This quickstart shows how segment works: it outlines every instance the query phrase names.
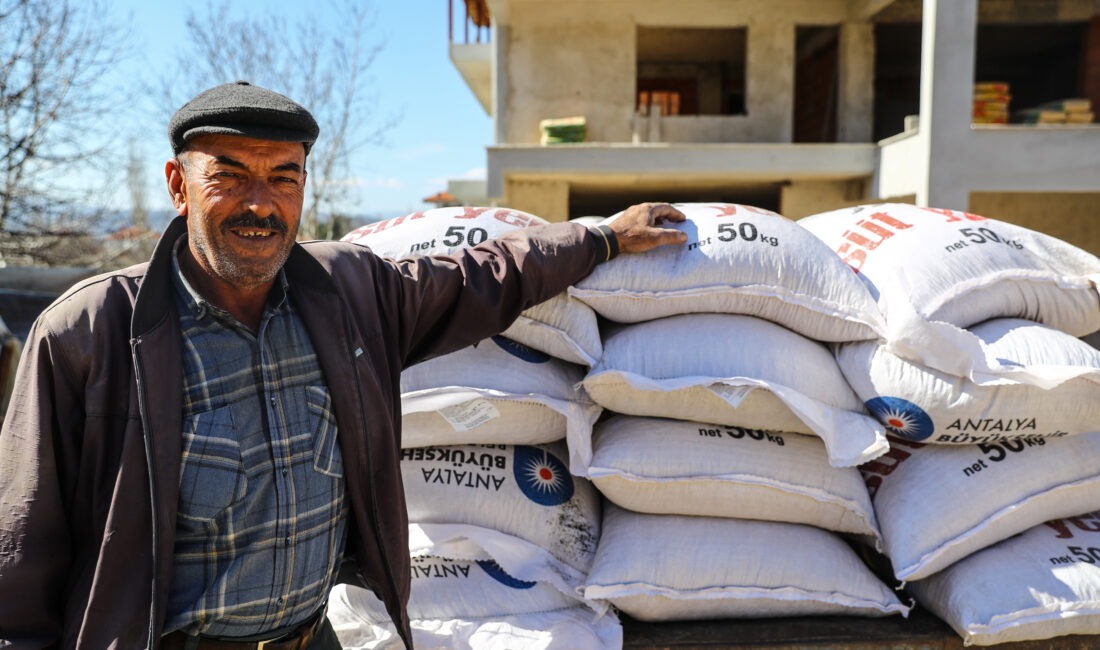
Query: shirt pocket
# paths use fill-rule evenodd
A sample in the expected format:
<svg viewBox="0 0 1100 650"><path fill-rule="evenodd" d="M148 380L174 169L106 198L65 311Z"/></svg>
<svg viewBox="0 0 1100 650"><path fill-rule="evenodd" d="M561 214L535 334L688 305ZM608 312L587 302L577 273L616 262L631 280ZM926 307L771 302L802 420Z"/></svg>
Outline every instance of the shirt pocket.
<svg viewBox="0 0 1100 650"><path fill-rule="evenodd" d="M320 386L306 386L306 397L311 429L314 433L314 469L321 474L336 478L342 478L344 474L342 455L337 440L337 427L332 408L331 398L327 388Z"/></svg>
<svg viewBox="0 0 1100 650"><path fill-rule="evenodd" d="M247 491L247 479L244 469L240 444L230 407L224 407L196 414L184 420L182 463L181 469L179 511L180 516L199 521L210 521L230 507L244 499Z"/></svg>

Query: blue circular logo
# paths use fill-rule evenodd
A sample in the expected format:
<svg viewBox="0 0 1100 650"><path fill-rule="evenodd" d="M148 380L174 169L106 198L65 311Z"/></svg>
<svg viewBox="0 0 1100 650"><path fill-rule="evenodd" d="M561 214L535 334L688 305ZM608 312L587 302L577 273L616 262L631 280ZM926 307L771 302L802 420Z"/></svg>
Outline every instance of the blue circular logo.
<svg viewBox="0 0 1100 650"><path fill-rule="evenodd" d="M478 560L476 562L489 576L508 587L515 589L529 589L535 586L537 582L519 580L506 573L495 561L489 560Z"/></svg>
<svg viewBox="0 0 1100 650"><path fill-rule="evenodd" d="M546 506L557 506L571 499L574 493L574 483L564 463L546 450L532 446L518 445L514 447L514 475L517 483L525 496L536 503Z"/></svg>
<svg viewBox="0 0 1100 650"><path fill-rule="evenodd" d="M499 347L512 355L524 361L531 363L546 363L552 358L547 354L511 340L502 336L496 335L491 338Z"/></svg>
<svg viewBox="0 0 1100 650"><path fill-rule="evenodd" d="M875 417L892 433L907 440L920 441L930 437L934 431L934 425L931 419L925 411L915 404L902 398L894 397L876 397L866 402L866 406Z"/></svg>

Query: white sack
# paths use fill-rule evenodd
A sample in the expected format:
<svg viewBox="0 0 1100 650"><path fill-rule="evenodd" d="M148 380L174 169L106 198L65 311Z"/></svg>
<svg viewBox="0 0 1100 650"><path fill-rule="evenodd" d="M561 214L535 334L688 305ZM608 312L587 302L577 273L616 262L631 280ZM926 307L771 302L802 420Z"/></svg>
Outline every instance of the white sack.
<svg viewBox="0 0 1100 650"><path fill-rule="evenodd" d="M1081 516L1050 521L981 551L926 579L910 583L908 588L917 601L945 621L963 638L966 645L988 646L1003 643L1046 639L1068 635L1100 635L1100 532L1100 511Z"/></svg>
<svg viewBox="0 0 1100 650"><path fill-rule="evenodd" d="M891 562L898 580L921 580L984 548L1048 520L1100 509L1100 433L1086 433L1066 438L1004 441L965 446L929 445L896 439L885 456L863 466L876 516L884 541L884 552Z"/></svg>
<svg viewBox="0 0 1100 650"><path fill-rule="evenodd" d="M609 504L605 508L603 534L585 592L590 599L606 599L637 620L661 621L830 615L881 616L909 612L889 587L882 583L843 540L833 533L805 525L734 519L634 513Z"/></svg>
<svg viewBox="0 0 1100 650"><path fill-rule="evenodd" d="M797 223L823 240L854 268L869 287L886 319L888 342L895 353L951 374L990 382L1012 376L1015 368L985 356L978 340L962 329L992 318L1021 318L1037 321L1079 337L1100 329L1100 297L1096 291L1100 276L1100 258L1056 238L1012 224L962 212L925 208L902 204L878 204L836 210L804 218Z"/></svg>
<svg viewBox="0 0 1100 650"><path fill-rule="evenodd" d="M833 251L794 222L771 211L744 205L691 203L675 205L687 216L686 222L662 224L687 233L687 245L662 247L637 255L625 255L597 267L593 273L570 289L570 293L592 307L596 312L615 322L636 322L685 313L711 312L753 315L777 322L810 338L823 341L846 341L876 338L884 331L882 317L868 291Z"/></svg>
<svg viewBox="0 0 1100 650"><path fill-rule="evenodd" d="M380 256L397 259L415 255L451 254L465 248L469 248L517 229L546 224L545 220L530 214L505 208L449 207L432 209L365 225L344 236L342 240L366 246ZM503 334L523 344L570 362L590 366L600 357L601 345L595 314L589 307L564 293L525 311Z"/></svg>
<svg viewBox="0 0 1100 650"><path fill-rule="evenodd" d="M606 335L603 357L582 382L587 394L598 404L616 413L686 420L756 429L817 435L824 441L832 466L852 466L882 454L887 448L884 426L869 415L842 375L832 354L824 345L771 322L750 316L719 314L691 314L628 325ZM591 450L582 447L572 447L575 468L589 465Z"/></svg>
<svg viewBox="0 0 1100 650"><path fill-rule="evenodd" d="M599 538L599 494L589 481L572 476L564 463L565 444L554 443L536 446L481 445L406 449L402 451L401 468L410 522L418 524L467 524L499 531L532 543L582 573L587 573Z"/></svg>
<svg viewBox="0 0 1100 650"><path fill-rule="evenodd" d="M500 335L482 341L477 345L409 367L401 374L403 447L442 446L461 444L537 444L572 437L587 437L601 409L576 388L585 375L585 369L514 342Z"/></svg>
<svg viewBox="0 0 1100 650"><path fill-rule="evenodd" d="M837 362L852 388L891 434L911 440L940 444L974 444L1027 437L1062 437L1100 429L1100 352L1080 339L1038 323L1017 319L994 319L971 328L990 354L1038 376L1043 375L1057 381L1049 390L1032 384L1009 383L981 385L931 369L893 354L886 346L876 342L845 343L836 349Z"/></svg>
<svg viewBox="0 0 1100 650"><path fill-rule="evenodd" d="M410 621L415 647L419 650L620 650L623 646L622 626L614 615L608 614L598 618L583 605L549 611L484 618L414 619ZM344 650L403 650L404 646L392 623L387 620L377 621L362 616L349 604L348 587L339 586L331 592L328 616Z"/></svg>
<svg viewBox="0 0 1100 650"><path fill-rule="evenodd" d="M857 467L831 468L823 442L813 436L768 432L674 420L616 415L598 424L593 435L593 458L587 474L606 499L626 509L642 513L691 515L802 523L833 531L853 533L877 539L879 535L868 493Z"/></svg>
<svg viewBox="0 0 1100 650"><path fill-rule="evenodd" d="M411 619L468 619L491 618L568 608L580 604L577 599L566 596L549 584L519 580L509 575L498 565L487 557L475 560L422 555L412 558L412 590L408 607L409 615ZM348 585L339 585L346 608L362 617L365 621L388 622L385 606L369 589ZM330 617L340 613L335 607L336 603L330 601Z"/></svg>
<svg viewBox="0 0 1100 650"><path fill-rule="evenodd" d="M577 600L577 594L561 592L556 585L534 578L518 577L505 562L498 562L494 551L504 549L504 558L527 556L526 564L543 551L518 539L504 540L500 533L484 549L480 542L493 536L495 532L466 526L437 526L428 534L415 525L410 526L410 551L413 557L411 594L408 609L417 648L555 648L563 650L578 648L621 648L622 634L617 618L602 607L600 615ZM382 602L370 590L348 585L339 585L331 591L327 615L344 648L401 648L401 642Z"/></svg>

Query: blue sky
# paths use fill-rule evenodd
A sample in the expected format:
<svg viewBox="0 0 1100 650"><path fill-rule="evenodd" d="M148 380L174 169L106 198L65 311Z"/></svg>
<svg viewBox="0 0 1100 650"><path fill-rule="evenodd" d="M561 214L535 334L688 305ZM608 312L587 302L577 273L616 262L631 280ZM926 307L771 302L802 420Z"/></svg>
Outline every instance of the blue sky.
<svg viewBox="0 0 1100 650"><path fill-rule="evenodd" d="M382 114L400 113L400 123L388 134L386 146L361 150L352 163L359 196L357 213L379 217L395 216L429 207L421 199L446 188L447 178L484 177L485 148L492 140L491 118L486 114L448 57L447 0L373 0L371 4L376 17L375 41L381 39L384 48L371 69ZM154 0L113 0L112 9L120 20L130 16L136 38L137 56L127 62L119 72L150 78L162 72L165 66L175 65L172 53L184 39L187 4ZM148 200L150 210L170 209L160 173L163 162L170 154L164 130L169 115L149 117L148 133L158 134L142 142L142 154L150 165ZM325 1L252 0L234 7L286 13L325 10ZM205 8L204 0L196 0L195 8Z"/></svg>

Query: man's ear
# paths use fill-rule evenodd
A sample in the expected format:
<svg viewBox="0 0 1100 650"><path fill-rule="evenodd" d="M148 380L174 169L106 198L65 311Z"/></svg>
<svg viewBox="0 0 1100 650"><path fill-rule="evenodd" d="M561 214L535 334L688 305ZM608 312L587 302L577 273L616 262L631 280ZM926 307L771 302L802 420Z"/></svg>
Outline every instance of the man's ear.
<svg viewBox="0 0 1100 650"><path fill-rule="evenodd" d="M187 216L186 181L182 164L177 158L172 158L167 161L165 165L165 174L167 186L171 201L179 216Z"/></svg>

